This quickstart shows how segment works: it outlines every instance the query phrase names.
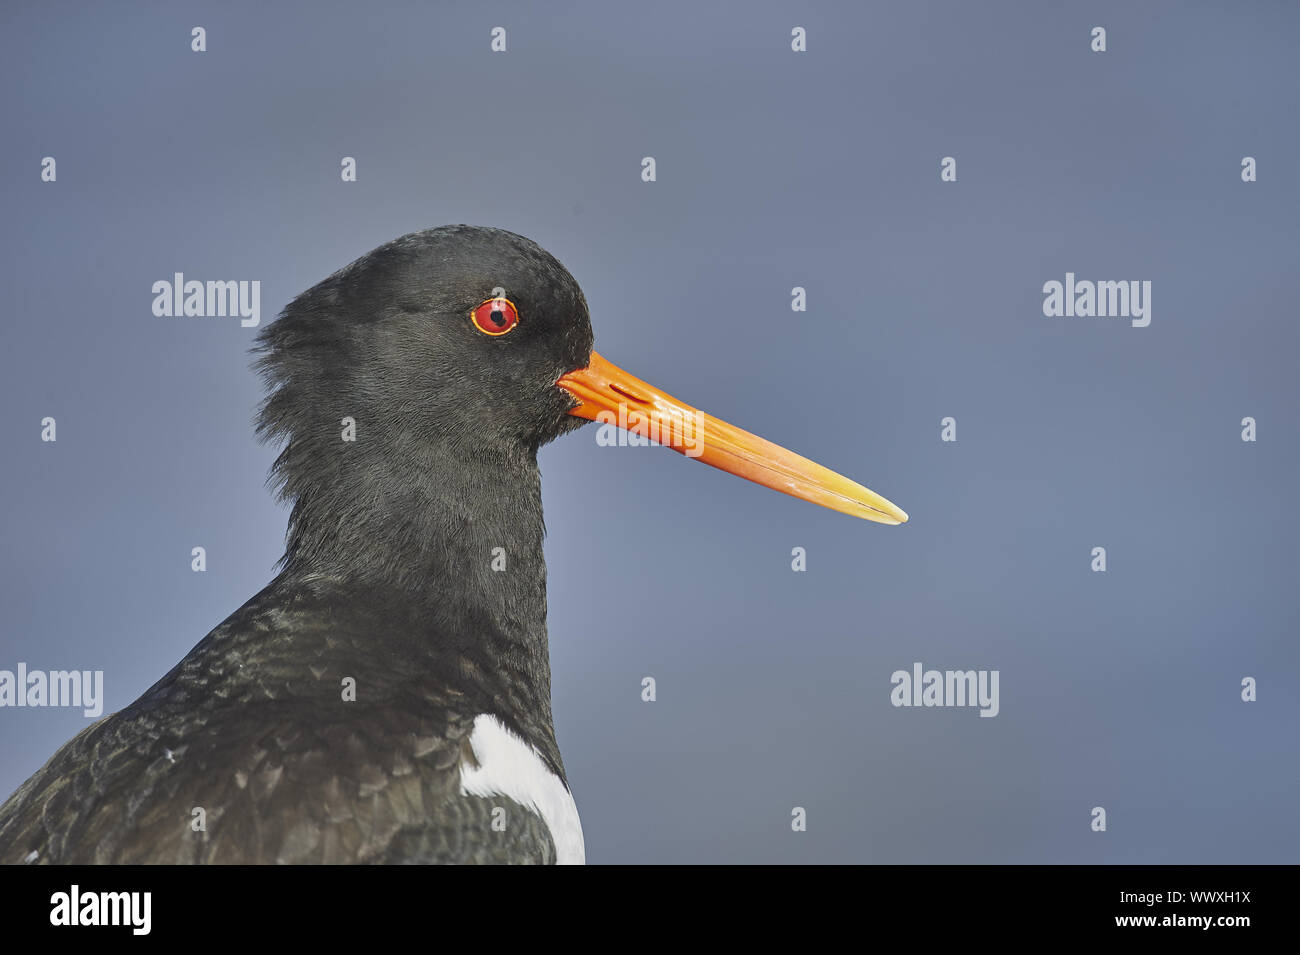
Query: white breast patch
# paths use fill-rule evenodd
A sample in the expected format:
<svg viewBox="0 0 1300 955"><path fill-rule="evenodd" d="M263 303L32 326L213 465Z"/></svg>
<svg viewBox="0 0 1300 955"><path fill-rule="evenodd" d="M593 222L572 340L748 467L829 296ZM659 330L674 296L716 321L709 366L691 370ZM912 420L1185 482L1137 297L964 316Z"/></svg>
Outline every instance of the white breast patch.
<svg viewBox="0 0 1300 955"><path fill-rule="evenodd" d="M473 768L461 763L461 794L488 797L496 795L506 796L540 816L547 826L556 849L558 864L585 864L585 848L581 826L574 799L562 780L549 769L536 748L505 728L495 716L480 713L475 719L470 741L478 766Z"/></svg>

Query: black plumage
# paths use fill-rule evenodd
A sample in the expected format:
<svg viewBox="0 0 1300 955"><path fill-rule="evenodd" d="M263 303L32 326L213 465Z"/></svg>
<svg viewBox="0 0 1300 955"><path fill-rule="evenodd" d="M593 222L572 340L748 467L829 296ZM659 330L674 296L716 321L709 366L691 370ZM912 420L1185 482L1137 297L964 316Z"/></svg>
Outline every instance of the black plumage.
<svg viewBox="0 0 1300 955"><path fill-rule="evenodd" d="M270 389L257 426L263 439L284 443L271 477L292 507L280 574L134 703L81 732L0 807L0 862L575 862L584 859L582 835L552 726L538 448L589 419L608 420L745 479L865 520L897 526L909 518L899 506L841 475L682 403L594 353L587 305L577 283L556 260L530 240L500 230L455 225L412 234L378 248L298 297L258 338L258 365Z"/></svg>
<svg viewBox="0 0 1300 955"><path fill-rule="evenodd" d="M260 335L258 364L271 390L258 419L261 436L284 444L272 475L292 509L280 574L134 703L78 733L0 807L0 862L554 862L555 847L543 821L506 798L462 795L459 780L473 718L487 712L537 750L553 773L566 779L552 724L538 447L585 422L567 414L576 402L555 384L561 375L587 365L593 342L587 307L578 284L555 259L530 240L501 230L456 225L414 233L379 247L301 295ZM503 291L525 318L509 335L487 336L466 319L472 308ZM512 822L502 833L489 828L491 808L504 805ZM492 571L494 548L502 548L509 572ZM341 685L355 679L355 702L344 702ZM348 417L355 422L355 441L342 440ZM195 831L195 809L205 810L206 829Z"/></svg>

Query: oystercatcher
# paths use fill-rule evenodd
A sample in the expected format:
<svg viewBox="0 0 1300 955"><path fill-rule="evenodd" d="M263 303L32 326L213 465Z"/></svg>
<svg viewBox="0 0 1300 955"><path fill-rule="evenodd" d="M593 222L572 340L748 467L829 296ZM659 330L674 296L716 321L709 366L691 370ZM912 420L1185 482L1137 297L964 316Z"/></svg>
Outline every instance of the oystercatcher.
<svg viewBox="0 0 1300 955"><path fill-rule="evenodd" d="M500 229L457 225L410 234L379 247L300 295L260 335L258 365L270 390L258 418L262 438L283 443L272 477L292 507L280 573L130 706L91 725L66 744L0 808L0 861L11 863L268 863L583 862L584 840L552 725L538 447L594 418L767 486L873 522L901 524L908 516L884 498L814 463L698 411L594 354L587 304L575 279L537 243Z"/></svg>

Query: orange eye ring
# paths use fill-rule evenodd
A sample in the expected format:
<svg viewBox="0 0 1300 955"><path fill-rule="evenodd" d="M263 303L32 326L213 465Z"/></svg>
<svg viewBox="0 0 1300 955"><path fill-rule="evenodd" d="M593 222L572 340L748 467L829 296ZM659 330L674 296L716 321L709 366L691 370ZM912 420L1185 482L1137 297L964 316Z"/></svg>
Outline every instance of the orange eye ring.
<svg viewBox="0 0 1300 955"><path fill-rule="evenodd" d="M506 334L515 328L519 321L519 312L514 303L503 297L498 296L486 300L471 311L471 320L479 331L490 336L497 337Z"/></svg>

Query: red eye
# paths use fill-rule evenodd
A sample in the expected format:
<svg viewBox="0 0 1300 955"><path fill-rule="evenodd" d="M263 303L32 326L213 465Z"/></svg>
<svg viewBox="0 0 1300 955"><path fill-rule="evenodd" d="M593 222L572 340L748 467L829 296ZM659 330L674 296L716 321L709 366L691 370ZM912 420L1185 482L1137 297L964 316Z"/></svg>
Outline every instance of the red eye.
<svg viewBox="0 0 1300 955"><path fill-rule="evenodd" d="M515 327L520 319L516 306L503 296L486 300L471 311L471 318L475 325L481 332L493 336L504 335Z"/></svg>

